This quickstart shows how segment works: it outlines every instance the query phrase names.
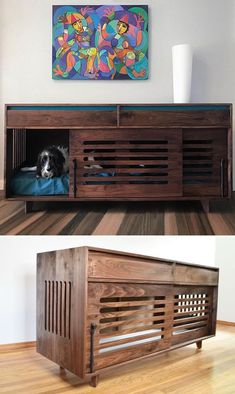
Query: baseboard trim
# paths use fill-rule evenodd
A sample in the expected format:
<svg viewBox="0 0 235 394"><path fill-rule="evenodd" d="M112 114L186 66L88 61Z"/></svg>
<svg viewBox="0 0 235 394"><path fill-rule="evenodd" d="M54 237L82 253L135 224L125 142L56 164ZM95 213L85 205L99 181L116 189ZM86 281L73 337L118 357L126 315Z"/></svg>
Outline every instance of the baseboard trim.
<svg viewBox="0 0 235 394"><path fill-rule="evenodd" d="M235 326L235 322L230 322L221 320L217 320L217 324L219 324L229 326Z"/></svg>
<svg viewBox="0 0 235 394"><path fill-rule="evenodd" d="M29 342L24 342L8 344L0 344L0 353L4 353L10 351L18 350L26 348L36 347L36 341L31 341Z"/></svg>

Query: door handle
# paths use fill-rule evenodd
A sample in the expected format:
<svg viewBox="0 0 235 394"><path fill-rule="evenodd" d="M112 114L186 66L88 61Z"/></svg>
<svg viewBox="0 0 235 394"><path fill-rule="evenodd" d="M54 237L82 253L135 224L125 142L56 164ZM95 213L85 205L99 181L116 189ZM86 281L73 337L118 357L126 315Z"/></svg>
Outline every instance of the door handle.
<svg viewBox="0 0 235 394"><path fill-rule="evenodd" d="M74 182L73 186L74 198L76 198L77 186L77 161L75 158L73 161L73 167L74 173L73 184Z"/></svg>
<svg viewBox="0 0 235 394"><path fill-rule="evenodd" d="M97 327L98 326L94 323L91 323L90 330L90 373L93 373L94 371L94 339L95 331Z"/></svg>
<svg viewBox="0 0 235 394"><path fill-rule="evenodd" d="M220 183L221 193L221 197L224 197L224 164L225 160L222 158L220 161Z"/></svg>

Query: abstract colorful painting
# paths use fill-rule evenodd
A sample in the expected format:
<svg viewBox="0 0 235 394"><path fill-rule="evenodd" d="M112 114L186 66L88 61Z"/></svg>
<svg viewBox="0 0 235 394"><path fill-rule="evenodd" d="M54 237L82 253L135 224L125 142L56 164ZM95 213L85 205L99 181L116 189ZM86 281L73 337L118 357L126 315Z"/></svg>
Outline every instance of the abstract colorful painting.
<svg viewBox="0 0 235 394"><path fill-rule="evenodd" d="M53 79L62 80L70 79L76 80L140 80L147 79L149 74L148 69L148 6L144 5L129 5L109 6L105 5L97 6L67 6L53 6L53 62L52 71Z"/></svg>

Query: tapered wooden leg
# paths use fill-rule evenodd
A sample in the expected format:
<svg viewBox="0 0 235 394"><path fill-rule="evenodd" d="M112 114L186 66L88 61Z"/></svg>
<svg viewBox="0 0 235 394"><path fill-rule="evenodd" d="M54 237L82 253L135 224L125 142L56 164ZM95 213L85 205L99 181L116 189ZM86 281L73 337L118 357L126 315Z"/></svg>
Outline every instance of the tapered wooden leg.
<svg viewBox="0 0 235 394"><path fill-rule="evenodd" d="M196 344L197 348L200 349L202 348L202 341L197 341Z"/></svg>
<svg viewBox="0 0 235 394"><path fill-rule="evenodd" d="M201 200L201 204L203 209L205 213L209 213L210 211L210 209L209 200Z"/></svg>
<svg viewBox="0 0 235 394"><path fill-rule="evenodd" d="M32 212L33 202L31 201L25 201L25 214Z"/></svg>
<svg viewBox="0 0 235 394"><path fill-rule="evenodd" d="M99 375L94 375L93 377L92 375L90 382L89 381L90 386L95 387L97 387L99 380Z"/></svg>
<svg viewBox="0 0 235 394"><path fill-rule="evenodd" d="M66 375L66 371L64 367L60 366L60 376L62 377Z"/></svg>

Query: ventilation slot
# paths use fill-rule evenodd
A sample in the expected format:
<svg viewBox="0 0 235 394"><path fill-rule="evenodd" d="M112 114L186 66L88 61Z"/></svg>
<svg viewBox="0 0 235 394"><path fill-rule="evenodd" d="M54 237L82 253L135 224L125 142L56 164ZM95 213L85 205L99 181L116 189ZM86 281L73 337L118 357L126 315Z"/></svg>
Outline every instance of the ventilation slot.
<svg viewBox="0 0 235 394"><path fill-rule="evenodd" d="M185 294L175 295L174 312L173 335L178 335L183 334L190 331L195 331L199 329L208 325L209 315L209 301L208 294L204 293L199 294Z"/></svg>
<svg viewBox="0 0 235 394"><path fill-rule="evenodd" d="M44 326L45 330L51 333L70 339L71 331L71 282L59 281L45 281L45 310L44 317L45 315Z"/></svg>
<svg viewBox="0 0 235 394"><path fill-rule="evenodd" d="M169 173L173 171L173 165L169 165L169 155L172 148L167 139L154 139L150 140L124 140L116 141L112 140L104 141L91 141L85 140L82 145L81 161L79 170L80 172L79 183L83 185L138 184L157 184L161 185L168 184Z"/></svg>
<svg viewBox="0 0 235 394"><path fill-rule="evenodd" d="M24 129L13 129L13 144L12 163L12 167L14 171L17 171L20 167L26 160L26 130Z"/></svg>
<svg viewBox="0 0 235 394"><path fill-rule="evenodd" d="M104 353L112 351L119 351L119 350L152 342L158 342L164 339L165 313L165 296L149 297L133 297L111 298L101 298L100 303L99 337L99 353Z"/></svg>
<svg viewBox="0 0 235 394"><path fill-rule="evenodd" d="M206 184L214 182L213 175L213 140L209 139L191 140L183 140L183 184Z"/></svg>

